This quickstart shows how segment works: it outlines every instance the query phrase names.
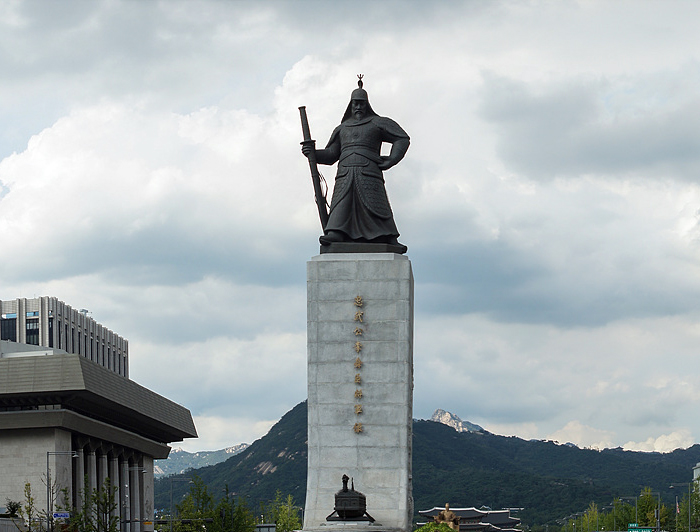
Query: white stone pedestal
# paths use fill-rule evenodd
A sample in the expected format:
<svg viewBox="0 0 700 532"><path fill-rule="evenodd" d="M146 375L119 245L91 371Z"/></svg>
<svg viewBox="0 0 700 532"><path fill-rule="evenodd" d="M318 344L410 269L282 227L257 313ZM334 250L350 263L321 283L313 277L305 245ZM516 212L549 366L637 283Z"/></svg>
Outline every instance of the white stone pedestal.
<svg viewBox="0 0 700 532"><path fill-rule="evenodd" d="M413 280L411 264L407 257L390 253L364 253L360 254L325 254L314 257L307 263L308 407L308 470L304 530L344 531L391 530L410 531L413 511L411 473L413 362ZM368 513L377 521L373 524L327 522L326 517L334 511L334 494L341 489L343 473L354 479L354 488L366 496Z"/></svg>

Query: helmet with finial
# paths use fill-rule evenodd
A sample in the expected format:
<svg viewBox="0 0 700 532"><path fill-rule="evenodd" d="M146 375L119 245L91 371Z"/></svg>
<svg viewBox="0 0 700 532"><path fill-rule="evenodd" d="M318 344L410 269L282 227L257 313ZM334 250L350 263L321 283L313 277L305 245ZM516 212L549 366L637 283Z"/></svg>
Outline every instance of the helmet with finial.
<svg viewBox="0 0 700 532"><path fill-rule="evenodd" d="M358 88L353 91L351 95L351 100L361 100L368 101L368 97L367 93L363 88L363 74L358 74Z"/></svg>
<svg viewBox="0 0 700 532"><path fill-rule="evenodd" d="M352 100L361 100L367 102L366 109L367 107L367 116L376 116L376 114L369 103L368 96L367 92L363 88L363 74L358 74L358 88L354 89L351 95L351 101L348 105L341 122L345 122L347 120L352 117Z"/></svg>

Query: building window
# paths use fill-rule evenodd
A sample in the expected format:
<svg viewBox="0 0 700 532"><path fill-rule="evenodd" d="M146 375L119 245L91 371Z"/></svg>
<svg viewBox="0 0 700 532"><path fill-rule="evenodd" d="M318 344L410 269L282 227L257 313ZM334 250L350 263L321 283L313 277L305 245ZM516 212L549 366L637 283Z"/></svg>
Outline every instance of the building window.
<svg viewBox="0 0 700 532"><path fill-rule="evenodd" d="M48 322L48 337L49 347L52 348L54 347L53 332L53 317L49 317ZM59 330L60 332L60 327Z"/></svg>
<svg viewBox="0 0 700 532"><path fill-rule="evenodd" d="M17 341L16 336L16 318L2 318L0 324L0 339L15 342Z"/></svg>
<svg viewBox="0 0 700 532"><path fill-rule="evenodd" d="M26 344L39 346L39 322L38 318L30 318L26 320Z"/></svg>

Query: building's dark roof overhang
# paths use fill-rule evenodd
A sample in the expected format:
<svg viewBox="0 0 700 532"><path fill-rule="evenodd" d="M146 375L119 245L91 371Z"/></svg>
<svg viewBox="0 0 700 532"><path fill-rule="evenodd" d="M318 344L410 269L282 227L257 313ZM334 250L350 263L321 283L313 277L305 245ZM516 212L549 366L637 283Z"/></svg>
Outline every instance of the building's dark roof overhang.
<svg viewBox="0 0 700 532"><path fill-rule="evenodd" d="M79 355L67 354L55 354L46 356L26 356L0 359L0 407L37 408L47 405L56 405L102 422L122 428L156 442L166 443L198 436L189 410Z"/></svg>

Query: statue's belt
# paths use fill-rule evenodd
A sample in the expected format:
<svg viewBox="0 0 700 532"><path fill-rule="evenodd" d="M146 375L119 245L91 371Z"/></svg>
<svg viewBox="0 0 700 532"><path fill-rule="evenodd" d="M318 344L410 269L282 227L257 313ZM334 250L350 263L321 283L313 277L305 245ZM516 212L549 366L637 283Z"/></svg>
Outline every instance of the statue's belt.
<svg viewBox="0 0 700 532"><path fill-rule="evenodd" d="M354 161L345 160L352 156L358 156L378 164L382 161L382 160L379 154L370 150L371 149L355 146L351 149L347 148L341 152L339 159L339 163L343 163L345 165L349 165L353 166L358 165L365 165L368 163L362 160Z"/></svg>

